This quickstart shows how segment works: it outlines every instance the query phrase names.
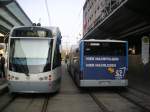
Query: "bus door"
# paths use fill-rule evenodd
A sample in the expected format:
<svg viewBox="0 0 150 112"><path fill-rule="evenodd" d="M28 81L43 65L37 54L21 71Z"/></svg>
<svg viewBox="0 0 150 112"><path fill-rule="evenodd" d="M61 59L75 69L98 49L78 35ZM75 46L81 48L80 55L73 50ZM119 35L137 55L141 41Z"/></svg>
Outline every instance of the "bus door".
<svg viewBox="0 0 150 112"><path fill-rule="evenodd" d="M120 80L125 78L125 76L127 69L128 65L127 60L127 53L126 49L127 44L126 43L112 42L85 42L84 45L83 68L84 66L83 72L83 76L84 80L113 80L117 79Z"/></svg>

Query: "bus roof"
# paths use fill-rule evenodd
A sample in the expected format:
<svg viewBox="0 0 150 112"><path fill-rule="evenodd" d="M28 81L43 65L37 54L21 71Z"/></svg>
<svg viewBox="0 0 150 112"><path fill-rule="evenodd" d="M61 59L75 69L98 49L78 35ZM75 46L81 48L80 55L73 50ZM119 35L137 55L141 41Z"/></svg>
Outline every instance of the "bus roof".
<svg viewBox="0 0 150 112"><path fill-rule="evenodd" d="M128 41L116 40L105 39L101 40L103 39L89 39L87 40L82 40L80 41L91 42L113 42L126 43Z"/></svg>

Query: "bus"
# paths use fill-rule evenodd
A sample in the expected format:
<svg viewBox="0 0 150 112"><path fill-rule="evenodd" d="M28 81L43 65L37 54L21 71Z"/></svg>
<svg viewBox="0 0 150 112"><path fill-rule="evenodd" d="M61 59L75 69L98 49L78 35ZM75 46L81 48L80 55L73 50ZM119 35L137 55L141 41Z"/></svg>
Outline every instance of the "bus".
<svg viewBox="0 0 150 112"><path fill-rule="evenodd" d="M19 27L15 27L11 30L9 38L8 53L8 57L7 68L8 68L7 72L8 87L10 91L10 93L14 92L25 93L49 93L59 91L61 82L61 37L62 39L61 33L58 27L52 27L32 26L21 26Z"/></svg>
<svg viewBox="0 0 150 112"><path fill-rule="evenodd" d="M76 59L74 58L78 58L78 54L74 51L77 49L78 49L78 45L72 45L70 49L69 56L69 61L67 63L67 69L70 74L71 75L75 74L74 73L74 69L75 67L74 66L74 62L72 62ZM73 77L74 76L72 76L72 77Z"/></svg>
<svg viewBox="0 0 150 112"><path fill-rule="evenodd" d="M68 66L68 70L76 84L80 87L124 87L128 86L127 71L128 73L128 43L127 41L113 40L96 40L91 39L87 40L81 40L78 46L79 47L76 47L72 50L70 52L70 61Z"/></svg>

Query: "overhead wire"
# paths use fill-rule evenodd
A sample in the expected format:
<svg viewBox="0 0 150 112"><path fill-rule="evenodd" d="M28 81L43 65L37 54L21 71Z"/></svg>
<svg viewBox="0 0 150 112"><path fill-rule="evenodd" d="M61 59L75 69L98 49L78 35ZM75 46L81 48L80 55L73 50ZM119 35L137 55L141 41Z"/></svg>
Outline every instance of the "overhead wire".
<svg viewBox="0 0 150 112"><path fill-rule="evenodd" d="M76 22L73 22L76 24L72 26L76 26L72 28L74 28L72 31L72 35L75 31L76 34L76 31L81 24L82 23L82 19L79 24L78 22L78 25L76 25L78 21L78 19L79 21L81 16L82 10L84 8L81 8L77 16Z"/></svg>
<svg viewBox="0 0 150 112"><path fill-rule="evenodd" d="M82 21L78 22L78 20L82 20L81 19L82 7L79 11L79 12L76 19L75 18L74 25L73 24L74 28L73 26L72 29L71 33L72 35L62 36L66 38L64 41L65 45L65 46L68 50L69 46L71 47L72 44L74 44L76 43L69 40L71 40L70 37L71 36L71 37L76 35L77 28L78 29L82 29L80 28L79 28L82 23ZM75 37L72 38L76 38L77 41L77 38Z"/></svg>
<svg viewBox="0 0 150 112"><path fill-rule="evenodd" d="M82 5L77 17L76 22L73 22L76 24L74 25L75 27L72 32L73 36L74 35L78 37L76 37L78 42L79 38L80 39L78 36L80 36L81 36L83 31L82 32L83 28L82 26L83 22L83 17L82 13L83 15L83 7L85 3L86 0L85 0ZM78 23L76 26L77 21ZM80 17L82 16L82 18ZM78 21L79 20L81 21Z"/></svg>
<svg viewBox="0 0 150 112"><path fill-rule="evenodd" d="M48 17L49 25L51 25L51 21L49 9L47 0L45 0L45 4Z"/></svg>

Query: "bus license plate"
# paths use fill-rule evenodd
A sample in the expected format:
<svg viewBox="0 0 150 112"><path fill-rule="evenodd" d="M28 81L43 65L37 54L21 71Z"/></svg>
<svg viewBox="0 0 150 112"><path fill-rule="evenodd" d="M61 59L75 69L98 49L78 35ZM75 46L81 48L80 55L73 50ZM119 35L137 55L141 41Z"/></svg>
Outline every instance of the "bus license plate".
<svg viewBox="0 0 150 112"><path fill-rule="evenodd" d="M99 84L103 86L106 86L110 84L110 82L108 81L99 81Z"/></svg>

